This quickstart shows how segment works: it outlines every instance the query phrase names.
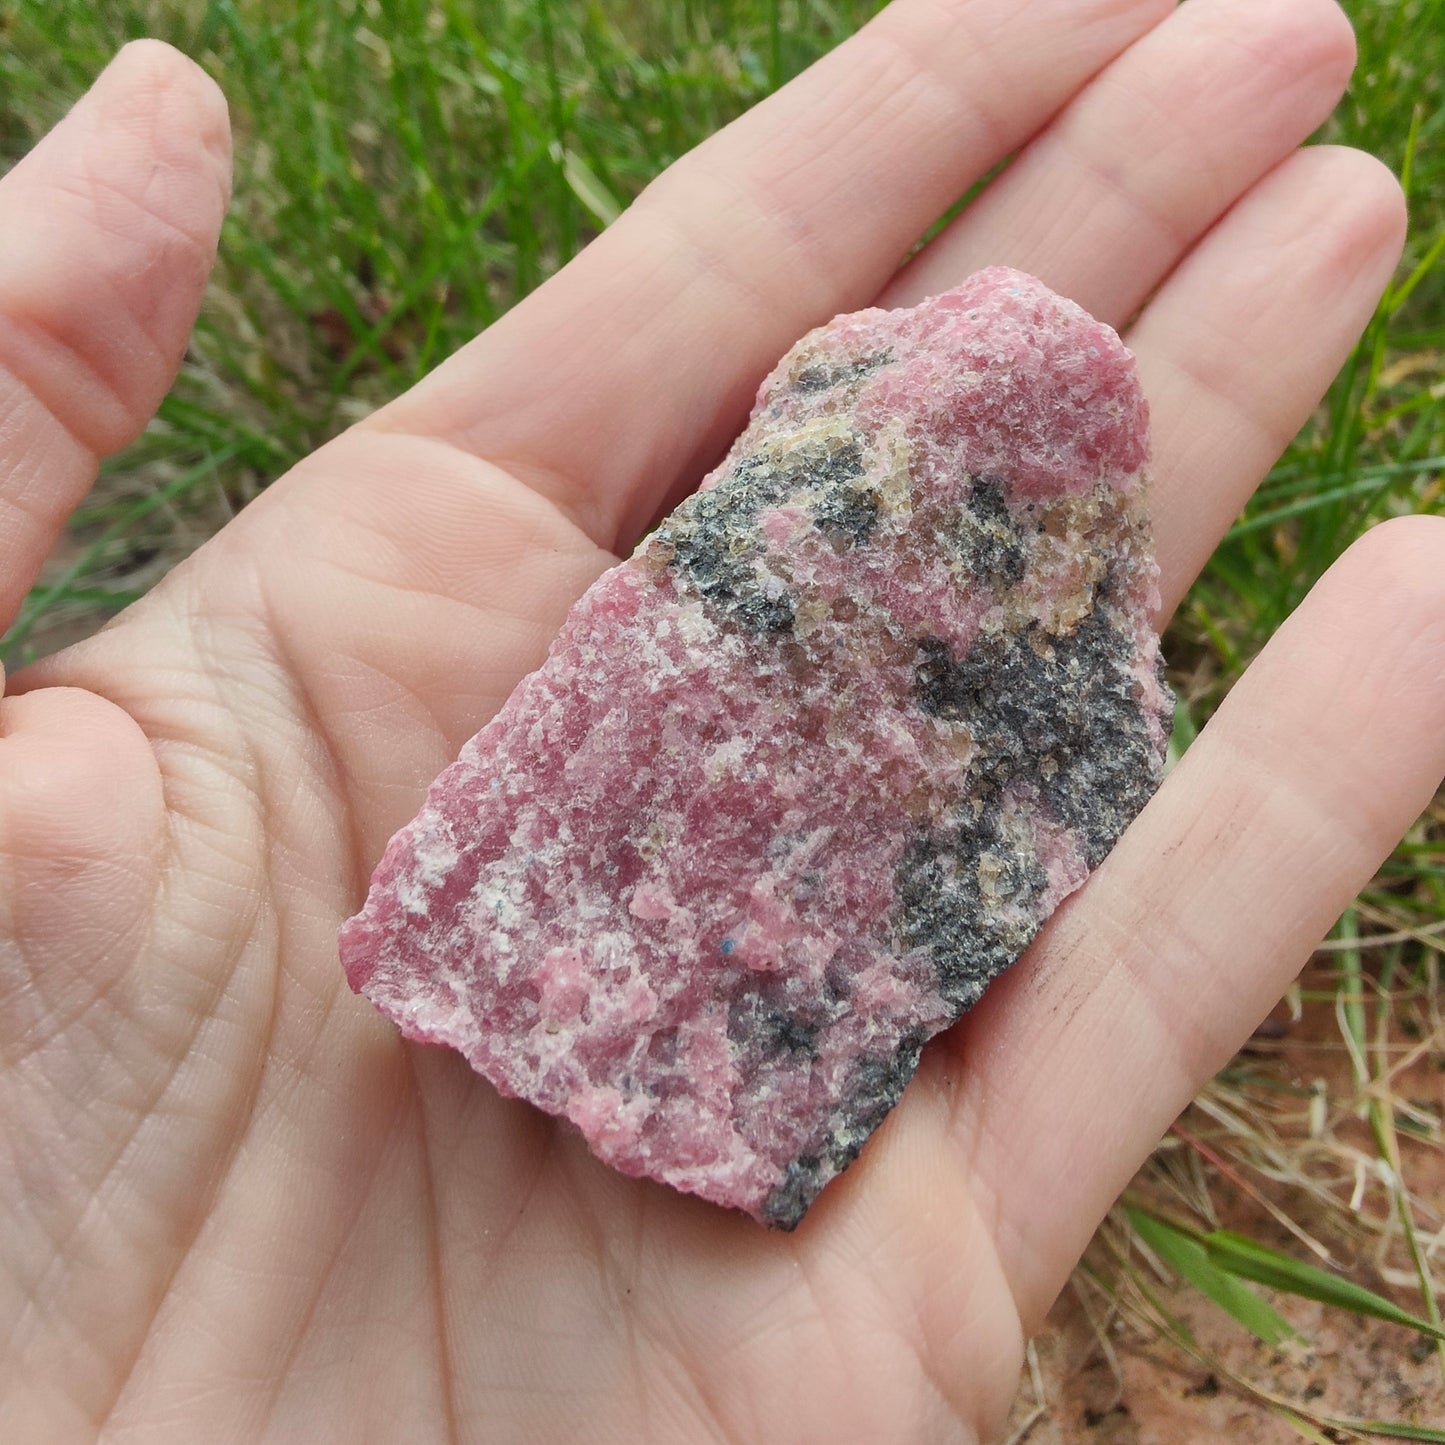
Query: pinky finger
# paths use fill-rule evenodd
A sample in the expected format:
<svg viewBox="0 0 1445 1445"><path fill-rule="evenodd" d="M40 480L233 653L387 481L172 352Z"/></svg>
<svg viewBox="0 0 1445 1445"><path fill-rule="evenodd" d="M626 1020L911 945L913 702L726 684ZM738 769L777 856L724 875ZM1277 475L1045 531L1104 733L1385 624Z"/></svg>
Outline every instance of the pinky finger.
<svg viewBox="0 0 1445 1445"><path fill-rule="evenodd" d="M1320 939L1430 800L1445 767L1445 520L1410 516L1381 525L1353 545L1274 638L1081 894L1054 919L1025 959L968 1018L955 1043L969 1063L952 1142L974 1168L998 1223L1000 1255L1027 1323L1037 1323L1100 1218L1178 1112L1258 1025Z"/></svg>

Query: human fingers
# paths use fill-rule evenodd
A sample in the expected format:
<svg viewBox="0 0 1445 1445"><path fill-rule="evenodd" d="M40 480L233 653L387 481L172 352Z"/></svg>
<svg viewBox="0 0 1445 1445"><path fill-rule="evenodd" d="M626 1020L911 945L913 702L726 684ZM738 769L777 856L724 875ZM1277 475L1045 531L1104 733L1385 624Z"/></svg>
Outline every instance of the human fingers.
<svg viewBox="0 0 1445 1445"><path fill-rule="evenodd" d="M950 1139L978 1186L1024 1321L1036 1325L1101 1217L1179 1110L1251 1033L1332 923L1430 799L1445 769L1445 520L1413 516L1379 526L1354 545L1277 634L1084 890L1058 913L1026 957L968 1018L945 1052L958 1060Z"/></svg>
<svg viewBox="0 0 1445 1445"><path fill-rule="evenodd" d="M0 630L11 620L68 514L93 482L99 458L126 445L144 428L170 385L185 349L212 263L229 191L229 137L225 103L215 85L191 62L158 41L127 45L55 130L0 181L0 578Z"/></svg>
<svg viewBox="0 0 1445 1445"><path fill-rule="evenodd" d="M1318 403L1367 323L1400 255L1405 229L1404 203L1398 182L1382 164L1363 153L1337 147L1312 147L1292 157L1252 190L1166 282L1125 338L1136 354L1152 417L1154 494L1152 504L1164 616L1171 613L1250 494Z"/></svg>
<svg viewBox="0 0 1445 1445"><path fill-rule="evenodd" d="M837 313L869 303L915 240L977 177L1035 132L1093 74L1173 7L1161 0L897 0L871 23L788 87L691 153L651 186L625 216L554 279L406 396L374 416L366 426L442 438L503 466L555 501L601 546L625 549L668 496L696 478L738 430L759 379L801 333Z"/></svg>
<svg viewBox="0 0 1445 1445"><path fill-rule="evenodd" d="M1194 0L1134 44L1097 76L944 233L899 274L880 300L886 306L910 305L986 265L1005 264L1030 272L1114 326L1122 325L1204 231L1266 172L1292 151L1327 117L1345 88L1355 57L1350 25L1334 0L1284 0L1263 7L1252 0Z"/></svg>
<svg viewBox="0 0 1445 1445"><path fill-rule="evenodd" d="M994 989L941 1055L966 1062L952 1124L982 1188L1027 1320L1044 1310L1092 1227L1147 1150L1212 1068L1207 1051L1226 1057L1277 997L1299 962L1415 815L1409 788L1433 788L1439 765L1409 760L1384 798L1398 810L1331 873L1313 866L1284 831L1298 815L1277 817L1272 840L1246 849L1222 826L1209 832L1209 805L1241 811L1239 778L1195 759L1235 754L1261 717L1275 726L1277 768L1289 762L1349 788L1354 758L1378 766L1366 737L1338 708L1278 680L1298 667L1296 638L1327 645L1335 616L1371 573L1388 574L1395 545L1406 562L1440 553L1440 539L1390 543L1388 531L1359 544L1262 658L1196 749L1114 852L1136 870L1111 888L1124 864L1111 858L1079 899L1065 908L1025 961ZM1260 477L1311 411L1365 324L1398 258L1405 222L1398 183L1379 163L1355 151L1320 147L1293 156L1250 191L1165 282L1129 334L1153 414L1155 491L1153 507L1164 613L1171 611ZM1246 878L1274 848L1276 886L1284 875L1306 891L1313 876L1323 900L1313 915L1281 894L1279 905L1296 930L1288 942L1241 943L1259 921L1223 876L1205 904L1175 882L1175 870L1200 872L1213 847ZM1068 1186L1049 1195L1062 1214L1087 1185L1088 1208L1071 1233L1060 1220L1018 1222L1014 1176L1034 1115L1015 1118L1013 1108L1060 1108L1055 1160ZM1210 910L1235 929L1193 960L1174 938L1172 971L1164 976L1170 937L1178 909L1193 908L1189 925L1202 935ZM1409 603L1385 590L1348 645L1370 655L1369 631L1394 611L1409 623ZM1288 737L1289 726L1309 730L1313 711L1330 711L1334 741L1302 751ZM1157 1019L1154 1034L1137 1050L1120 995L1133 984L1141 989L1131 1007ZM1196 1022L1206 996L1218 1011L1199 1049L1182 1049L1179 1029ZM1072 1089L1095 1119L1090 1144L1073 1145L1079 1126L1060 1106ZM1041 1068L1025 1081L1007 1051L1032 1031ZM1351 683L1339 696L1367 712L1375 686ZM1139 854L1136 834L1150 828L1158 877L1146 878L1152 858ZM1091 1146L1110 1164L1097 1179L1081 1177ZM1039 1092L1018 1106L999 1081L1012 1069L1017 1093ZM1136 910L1157 912L1154 930L1132 933ZM1338 775L1325 756L1335 744L1343 751ZM1104 1043L1112 1016L1120 1026L1114 1041ZM1100 1086L1085 1072L1090 1049ZM1189 797L1177 801L1188 777L1196 778ZM1186 840L1168 848L1170 826ZM1042 1237L1050 1248L1027 1260ZM1141 1084L1152 1066L1165 1072Z"/></svg>

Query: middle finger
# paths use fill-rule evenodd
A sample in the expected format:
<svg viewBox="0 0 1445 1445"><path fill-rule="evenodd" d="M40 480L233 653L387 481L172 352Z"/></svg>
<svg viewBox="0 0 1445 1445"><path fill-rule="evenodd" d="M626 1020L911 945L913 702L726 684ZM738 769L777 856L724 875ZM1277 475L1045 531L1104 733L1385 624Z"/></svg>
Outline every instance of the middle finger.
<svg viewBox="0 0 1445 1445"><path fill-rule="evenodd" d="M1191 0L1102 72L940 238L899 274L880 300L884 306L911 305L985 265L1006 264L1030 272L1116 328L1123 324L1176 262L1231 204L1325 120L1345 88L1355 57L1350 24L1333 0Z"/></svg>

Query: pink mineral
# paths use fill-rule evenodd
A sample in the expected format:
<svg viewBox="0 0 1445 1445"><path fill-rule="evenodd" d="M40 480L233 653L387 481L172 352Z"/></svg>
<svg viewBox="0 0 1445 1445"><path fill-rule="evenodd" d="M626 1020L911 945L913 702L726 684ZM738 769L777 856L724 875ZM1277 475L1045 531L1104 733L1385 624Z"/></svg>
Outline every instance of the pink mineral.
<svg viewBox="0 0 1445 1445"><path fill-rule="evenodd" d="M422 813L386 849L364 908L341 935L347 977L412 1039L453 1045L497 1088L571 1120L606 1162L791 1228L897 1102L926 1040L966 1011L1104 856L1159 783L1170 712L1150 617L1158 599L1144 503L1147 415L1130 356L1113 332L1022 273L993 269L911 310L843 315L800 341L762 386L750 425L700 490L577 603L547 659L433 785Z"/></svg>

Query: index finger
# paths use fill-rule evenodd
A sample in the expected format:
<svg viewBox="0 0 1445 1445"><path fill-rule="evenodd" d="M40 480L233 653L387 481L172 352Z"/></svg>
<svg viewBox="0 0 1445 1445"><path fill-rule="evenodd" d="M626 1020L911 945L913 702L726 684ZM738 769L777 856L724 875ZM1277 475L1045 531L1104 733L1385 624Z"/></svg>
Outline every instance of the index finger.
<svg viewBox="0 0 1445 1445"><path fill-rule="evenodd" d="M837 313L869 303L918 237L970 184L1040 128L1088 78L1174 7L1164 0L894 0L874 21L784 89L692 152L655 182L621 220L548 284L367 425L443 438L498 463L559 504L601 546L624 549L683 482L693 482L739 429L761 376L801 333Z"/></svg>

